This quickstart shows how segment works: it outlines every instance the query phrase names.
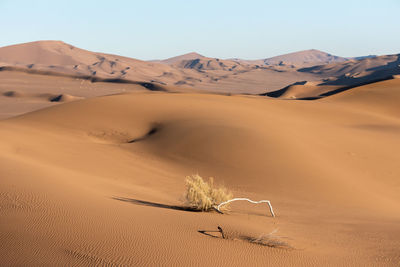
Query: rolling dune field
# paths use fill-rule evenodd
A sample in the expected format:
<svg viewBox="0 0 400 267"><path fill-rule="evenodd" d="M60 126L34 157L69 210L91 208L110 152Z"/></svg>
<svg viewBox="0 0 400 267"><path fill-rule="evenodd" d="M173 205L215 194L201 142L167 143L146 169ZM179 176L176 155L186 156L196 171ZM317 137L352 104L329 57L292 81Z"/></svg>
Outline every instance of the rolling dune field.
<svg viewBox="0 0 400 267"><path fill-rule="evenodd" d="M80 97L78 101L68 101L31 112L14 110L0 121L0 252L2 265L34 266L57 265L111 265L172 266L176 265L261 266L398 266L400 262L400 165L400 118L400 79L392 79L358 87L325 98L309 101L276 99L264 96L207 94L187 91L178 93L148 91L140 85L132 85L126 90L114 91L117 85L101 83L87 96L68 91L68 95ZM205 178L214 177L215 182L232 190L235 197L248 197L255 200L270 199L277 216L271 218L267 206L233 202L227 213L189 211L184 200L185 176L197 173ZM0 96L4 99L22 99L30 93L25 90ZM253 242L263 235L270 239L269 247ZM72 87L76 85L58 76L57 80ZM218 225L225 232L225 239L218 232ZM51 103L41 97L35 101ZM1 87L3 93L14 90Z"/></svg>

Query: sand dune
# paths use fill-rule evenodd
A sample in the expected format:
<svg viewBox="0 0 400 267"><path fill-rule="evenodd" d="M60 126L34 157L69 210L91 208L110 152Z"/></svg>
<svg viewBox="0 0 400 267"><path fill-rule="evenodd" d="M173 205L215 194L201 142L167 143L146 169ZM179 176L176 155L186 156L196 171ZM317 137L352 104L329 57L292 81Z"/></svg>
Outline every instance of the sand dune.
<svg viewBox="0 0 400 267"><path fill-rule="evenodd" d="M256 64L242 63L231 60L225 60L205 57L196 53L191 53L162 61L154 61L148 62L120 56L88 51L73 46L60 41L39 41L35 42L15 45L0 48L0 66L8 70L12 67L27 71L31 73L38 72L42 74L53 74L60 73L64 75L94 77L98 79L119 79L163 85L186 87L224 93L261 93L265 91L277 90L291 83L304 79L317 79L321 77L312 73L299 73L294 69L283 66L260 66Z"/></svg>
<svg viewBox="0 0 400 267"><path fill-rule="evenodd" d="M261 60L241 60L237 59L227 60L206 57L196 53L191 53L163 60L148 62L120 56L87 51L59 41L40 41L4 47L0 48L1 71L22 71L34 74L61 75L100 81L139 83L145 83L158 88L165 85L170 86L196 89L222 93L248 93L257 94L275 91L302 81L320 81L320 85L344 87L357 86L385 79L399 74L398 61L398 55L374 57L366 57L359 60L338 57L316 50L307 50ZM323 94L325 88L318 87Z"/></svg>
<svg viewBox="0 0 400 267"><path fill-rule="evenodd" d="M160 75L164 72L171 71L171 68L166 65L158 64L154 69L154 63L147 62L120 56L92 52L78 48L60 41L39 41L35 42L15 45L0 48L0 62L7 66L24 67L30 69L57 72L78 75L86 75L97 76L103 78L122 78L131 79L139 81L147 81L151 77L155 77Z"/></svg>
<svg viewBox="0 0 400 267"><path fill-rule="evenodd" d="M302 82L297 82L281 89L276 91L264 93L260 95L266 96L284 99L301 99L301 100L322 98L326 93L333 92L341 87L337 86L322 86L317 82L312 82L304 81Z"/></svg>
<svg viewBox="0 0 400 267"><path fill-rule="evenodd" d="M331 63L342 62L346 61L349 59L341 57L332 55L315 49L310 49L312 50L308 50L297 52L291 53L274 57L268 58L264 60L264 63L268 65L294 65L299 67L302 66L311 66Z"/></svg>
<svg viewBox="0 0 400 267"><path fill-rule="evenodd" d="M391 117L395 118L399 118L400 116L399 110L397 106L400 100L400 80L396 79L390 79L392 80L387 80L369 84L364 86L356 87L350 90L345 91L325 98L324 101L331 102L331 101L338 102L349 103L355 108L359 108L363 109L368 110L374 113L384 114Z"/></svg>
<svg viewBox="0 0 400 267"><path fill-rule="evenodd" d="M52 102L66 102L73 101L78 99L82 99L82 97L78 97L67 94L53 94L49 93L35 94L27 94L16 91L7 91L3 93L2 94L2 95L7 97L14 98L21 98L25 97L34 98L44 99L49 101Z"/></svg>
<svg viewBox="0 0 400 267"><path fill-rule="evenodd" d="M290 53L273 57L263 59L255 60L245 60L236 58L235 61L240 62L251 64L267 65L276 66L288 66L294 68L301 68L327 64L331 63L335 63L344 62L351 59L332 55L328 53L314 49L309 49L311 50L307 50Z"/></svg>
<svg viewBox="0 0 400 267"><path fill-rule="evenodd" d="M175 64L183 60L187 60L200 59L205 57L195 52L191 52L191 53L184 54L179 56L173 57L163 60L156 60L153 62L157 62L167 64Z"/></svg>
<svg viewBox="0 0 400 267"><path fill-rule="evenodd" d="M0 166L2 178L0 182L1 236L0 254L4 264L29 265L133 265L152 266L167 265L257 265L300 266L304 265L335 266L396 266L400 259L399 243L400 199L398 192L399 155L392 152L400 149L397 79L359 88L316 101L283 101L263 97L229 96L141 91L135 93L94 98L62 104L0 122ZM235 195L271 200L277 213L277 218L268 217L266 208L242 203L232 205L229 214L189 212L181 209L185 176L197 172L206 177L211 176L233 190ZM293 249L270 248L253 244L247 241L275 231L278 238L288 243ZM228 239L223 239L214 232L219 225L225 230Z"/></svg>
<svg viewBox="0 0 400 267"><path fill-rule="evenodd" d="M355 74L360 73L364 71L370 71L382 66L386 68L391 68L396 67L395 62L398 61L398 55L387 55L383 56L379 56L371 58L366 58L359 60L350 60L346 62L340 63L334 63L326 65L321 65L308 68L303 68L298 71L305 72L309 72L327 75L332 76L339 76L344 75L347 73L351 74ZM394 64L388 64L392 62Z"/></svg>
<svg viewBox="0 0 400 267"><path fill-rule="evenodd" d="M90 98L98 96L122 93L131 92L148 91L149 89L140 84L100 82L92 82L86 79L69 77L63 77L51 75L39 75L16 71L0 71L0 118L5 118L14 116L53 105L61 102L51 102L51 99L57 98L61 96L58 100L78 100L84 98Z"/></svg>
<svg viewBox="0 0 400 267"><path fill-rule="evenodd" d="M331 85L348 85L363 84L392 78L392 75L396 75L400 73L400 62L399 55L387 55L371 58L367 58L356 61L354 60L342 63L319 66L308 68L300 69L299 72L307 72L316 73L328 76L334 76L336 79L326 81L322 84Z"/></svg>
<svg viewBox="0 0 400 267"><path fill-rule="evenodd" d="M308 72L317 73L329 77L318 81L308 82L307 81L294 83L279 90L265 93L261 95L267 95L272 97L291 98L304 99L308 98L312 99L316 98L325 97L368 84L372 84L381 81L395 79L400 72L400 64L399 55L390 55L384 56L363 59L356 61L348 61L344 63L331 64L311 67L309 68L299 69L299 72Z"/></svg>
<svg viewBox="0 0 400 267"><path fill-rule="evenodd" d="M191 59L179 61L180 62L175 63L179 68L190 69L194 69L199 71L208 70L220 70L231 71L235 69L236 70L240 70L244 71L249 69L244 66L243 66L239 63L233 61L229 61L217 59L208 58L202 57L204 58Z"/></svg>

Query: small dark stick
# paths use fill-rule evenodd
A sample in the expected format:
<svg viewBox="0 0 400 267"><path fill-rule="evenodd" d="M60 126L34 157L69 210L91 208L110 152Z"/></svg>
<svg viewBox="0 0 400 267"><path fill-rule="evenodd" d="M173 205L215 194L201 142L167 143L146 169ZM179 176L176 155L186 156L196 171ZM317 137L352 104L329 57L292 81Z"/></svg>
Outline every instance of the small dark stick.
<svg viewBox="0 0 400 267"><path fill-rule="evenodd" d="M221 227L219 226L218 225L218 230L219 230L221 234L223 239L225 239L225 236L223 231Z"/></svg>

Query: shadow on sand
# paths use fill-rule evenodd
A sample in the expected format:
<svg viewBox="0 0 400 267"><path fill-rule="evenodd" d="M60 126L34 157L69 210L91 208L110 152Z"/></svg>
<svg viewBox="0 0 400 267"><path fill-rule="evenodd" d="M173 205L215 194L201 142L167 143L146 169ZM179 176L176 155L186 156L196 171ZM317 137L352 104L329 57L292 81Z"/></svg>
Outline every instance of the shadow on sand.
<svg viewBox="0 0 400 267"><path fill-rule="evenodd" d="M217 226L218 230L198 230L198 232L204 235L215 238L221 238L225 239L226 237L224 233L224 232L220 226Z"/></svg>
<svg viewBox="0 0 400 267"><path fill-rule="evenodd" d="M129 198L117 197L112 197L112 199L120 201L127 202L137 205L154 207L159 208L169 209L176 210L194 212L200 212L200 211L191 207L186 206L182 206L170 205L160 203L152 202L141 200Z"/></svg>

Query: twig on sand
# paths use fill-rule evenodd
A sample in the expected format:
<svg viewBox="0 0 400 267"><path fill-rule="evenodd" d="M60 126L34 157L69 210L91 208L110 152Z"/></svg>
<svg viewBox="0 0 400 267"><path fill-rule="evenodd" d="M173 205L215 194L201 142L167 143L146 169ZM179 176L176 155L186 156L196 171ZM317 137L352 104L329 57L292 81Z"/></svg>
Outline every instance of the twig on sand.
<svg viewBox="0 0 400 267"><path fill-rule="evenodd" d="M275 215L270 201L268 200L266 200L254 201L247 198L234 198L227 201L221 203L217 206L215 208L218 212L223 213L220 209L221 207L222 206L234 201L240 201L238 200L247 201L256 204L263 203L267 203L272 217L275 217Z"/></svg>
<svg viewBox="0 0 400 267"><path fill-rule="evenodd" d="M223 231L221 227L219 226L218 225L218 230L219 230L223 239L225 239L225 236Z"/></svg>
<svg viewBox="0 0 400 267"><path fill-rule="evenodd" d="M221 234L221 236L223 239L227 239L227 238L223 230L219 225L217 228L219 230L198 230L199 233L212 237L216 238L220 238L219 237L212 234L208 234L211 233L217 233L217 232Z"/></svg>

